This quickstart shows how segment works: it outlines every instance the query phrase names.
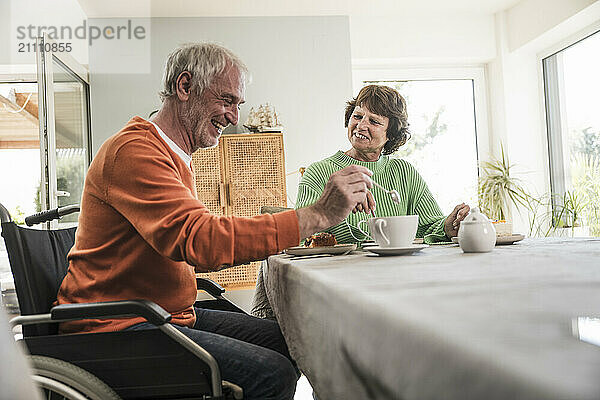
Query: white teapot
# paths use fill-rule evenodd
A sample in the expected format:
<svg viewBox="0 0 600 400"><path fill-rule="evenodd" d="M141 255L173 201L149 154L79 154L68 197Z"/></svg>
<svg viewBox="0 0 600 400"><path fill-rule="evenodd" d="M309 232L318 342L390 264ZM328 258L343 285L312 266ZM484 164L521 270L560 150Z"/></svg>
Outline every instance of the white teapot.
<svg viewBox="0 0 600 400"><path fill-rule="evenodd" d="M495 247L496 239L496 232L492 223L484 214L480 213L478 208L474 207L469 214L460 224L458 235L459 244L464 252L489 252Z"/></svg>

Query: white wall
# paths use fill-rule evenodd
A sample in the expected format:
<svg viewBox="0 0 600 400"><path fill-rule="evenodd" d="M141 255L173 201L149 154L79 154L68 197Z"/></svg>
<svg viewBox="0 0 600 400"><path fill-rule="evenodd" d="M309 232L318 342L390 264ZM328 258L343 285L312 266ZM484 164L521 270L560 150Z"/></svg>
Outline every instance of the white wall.
<svg viewBox="0 0 600 400"><path fill-rule="evenodd" d="M506 23L510 28L507 32L508 47L510 51L516 50L527 43L538 38L551 29L562 23L568 18L576 14L588 6L593 4L597 0L578 0L558 1L536 0L523 0L508 10L506 10Z"/></svg>
<svg viewBox="0 0 600 400"><path fill-rule="evenodd" d="M541 59L590 33L595 29L600 29L600 1L585 7L589 1L573 1L569 3L572 7L565 7L565 2L544 2L544 9L537 9L539 0L525 0L511 9L496 15L496 28L498 56L487 65L489 88L490 118L493 147L498 155L500 140L504 143L511 162L517 165L515 172L521 172L520 177L527 183L530 190L541 195L550 191L542 75ZM516 230L527 232L528 225L526 216L515 220ZM539 10L534 14L533 9Z"/></svg>
<svg viewBox="0 0 600 400"><path fill-rule="evenodd" d="M20 43L32 43L36 40L30 38L26 29L26 38L19 38L18 27L27 27L31 25L36 28L31 32L37 32L37 27L56 27L67 26L73 29L82 24L86 17L77 0L0 0L0 33L2 40L0 55L0 64L35 64L35 51L18 51ZM79 39L73 38L56 39L60 42L70 42L72 49L70 55L80 63L87 64L87 43L85 39ZM3 51L9 56L3 59L2 55Z"/></svg>
<svg viewBox="0 0 600 400"><path fill-rule="evenodd" d="M114 50L109 53L96 46L90 47L91 94L93 145L94 153L107 138L116 132L134 115L146 116L160 105L158 97L164 61L170 51L183 42L206 40L219 42L232 50L244 60L252 73L252 83L247 87L246 102L242 109L240 122L244 122L251 107L268 101L275 106L283 121L286 164L287 171L291 172L333 153L346 145L343 117L344 102L352 95L349 28L347 17L228 17L224 18L155 18L151 20L150 66L148 73L98 73L98 67L104 68L106 59L119 64L121 56ZM289 176L287 185L290 198L295 201L299 174ZM94 19L94 23L105 24L111 21ZM236 131L243 130L240 123Z"/></svg>
<svg viewBox="0 0 600 400"><path fill-rule="evenodd" d="M10 61L10 46L8 46L10 35L10 18L11 14L10 9L10 3L5 1L0 1L0 43L3 43L0 47L0 65L4 64L8 64Z"/></svg>
<svg viewBox="0 0 600 400"><path fill-rule="evenodd" d="M407 12L385 16L351 16L350 21L352 56L354 62L370 62L374 63L393 62L404 65L408 64L437 63L443 64L452 63L475 63L489 60L495 57L494 22L492 15L438 14L434 12L425 13Z"/></svg>

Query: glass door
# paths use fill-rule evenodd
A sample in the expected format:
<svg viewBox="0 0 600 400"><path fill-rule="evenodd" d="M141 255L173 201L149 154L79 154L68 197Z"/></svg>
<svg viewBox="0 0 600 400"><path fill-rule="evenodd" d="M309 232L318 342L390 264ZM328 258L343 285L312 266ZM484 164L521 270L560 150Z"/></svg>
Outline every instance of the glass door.
<svg viewBox="0 0 600 400"><path fill-rule="evenodd" d="M41 201L42 209L50 209L80 202L85 176L90 160L89 82L87 71L66 53L53 52L55 44L45 36L37 39L37 69L39 101L39 119L41 167ZM78 215L70 215L61 220L61 223L76 222Z"/></svg>

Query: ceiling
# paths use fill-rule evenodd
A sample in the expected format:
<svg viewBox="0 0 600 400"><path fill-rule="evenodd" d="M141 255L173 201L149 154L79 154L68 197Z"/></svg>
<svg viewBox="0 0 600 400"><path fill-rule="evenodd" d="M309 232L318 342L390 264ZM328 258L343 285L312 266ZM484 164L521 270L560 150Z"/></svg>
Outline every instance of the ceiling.
<svg viewBox="0 0 600 400"><path fill-rule="evenodd" d="M127 1L117 0L78 0L84 12L88 18L101 17L191 17L214 16L295 16L340 15L360 16L367 15L386 15L411 13L415 14L432 13L438 14L443 13L453 14L488 15L510 8L522 0L299 0L232 0L228 1L202 0L131 0Z"/></svg>

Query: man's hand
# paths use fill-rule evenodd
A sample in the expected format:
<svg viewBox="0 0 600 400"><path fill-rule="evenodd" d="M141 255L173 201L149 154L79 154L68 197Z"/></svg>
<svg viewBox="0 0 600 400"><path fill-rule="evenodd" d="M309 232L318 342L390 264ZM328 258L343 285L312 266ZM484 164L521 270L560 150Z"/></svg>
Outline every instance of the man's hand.
<svg viewBox="0 0 600 400"><path fill-rule="evenodd" d="M457 236L460 224L460 223L468 214L470 210L470 207L464 203L463 203L456 206L452 212L446 219L444 225L444 232L449 238Z"/></svg>
<svg viewBox="0 0 600 400"><path fill-rule="evenodd" d="M370 177L372 173L369 169L356 165L352 165L334 173L330 177L319 200L311 206L296 210L298 216L301 239L315 233L342 222L350 212L358 209L367 211L374 210L375 206L374 200L367 197L368 189L373 186Z"/></svg>
<svg viewBox="0 0 600 400"><path fill-rule="evenodd" d="M372 214L370 215L374 216L375 206L375 201L373 196L371 192L367 190L366 197L366 202L357 204L352 211L352 213L363 212L367 214Z"/></svg>

